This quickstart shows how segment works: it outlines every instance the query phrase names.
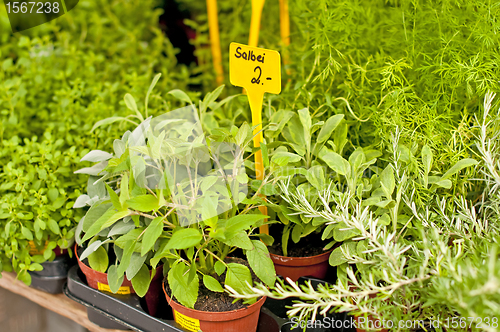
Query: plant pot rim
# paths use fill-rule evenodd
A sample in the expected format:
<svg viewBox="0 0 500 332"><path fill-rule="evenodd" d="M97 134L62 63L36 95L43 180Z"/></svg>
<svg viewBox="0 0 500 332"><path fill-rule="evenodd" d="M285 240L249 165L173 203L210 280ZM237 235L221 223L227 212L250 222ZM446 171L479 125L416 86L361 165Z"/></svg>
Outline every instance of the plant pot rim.
<svg viewBox="0 0 500 332"><path fill-rule="evenodd" d="M86 275L85 271L91 270L93 273L107 280L107 273L100 272L93 269L89 266L88 266L80 260L78 253L78 245L79 244L75 243L75 247L74 249L78 264L83 273ZM131 287L131 290L133 290L132 282L131 281L127 279L126 274L123 281L122 286L127 286ZM153 280L159 278L162 273L160 273L159 269L163 267L163 264L162 264L156 267L156 274ZM150 272L151 274L151 269Z"/></svg>
<svg viewBox="0 0 500 332"><path fill-rule="evenodd" d="M274 263L286 265L291 266L307 266L317 264L328 260L330 255L334 248L318 255L313 256L297 257L283 256L275 254L270 253L271 258Z"/></svg>
<svg viewBox="0 0 500 332"><path fill-rule="evenodd" d="M235 320L247 316L253 312L260 309L260 308L266 300L268 298L266 296L262 296L259 300L252 304L244 308L228 311L216 312L208 311L204 311L188 308L174 300L167 294L165 287L165 281L161 284L168 303L175 311L179 311L178 308L180 308L185 312L179 312L182 314L187 315L193 318L206 321L226 321Z"/></svg>

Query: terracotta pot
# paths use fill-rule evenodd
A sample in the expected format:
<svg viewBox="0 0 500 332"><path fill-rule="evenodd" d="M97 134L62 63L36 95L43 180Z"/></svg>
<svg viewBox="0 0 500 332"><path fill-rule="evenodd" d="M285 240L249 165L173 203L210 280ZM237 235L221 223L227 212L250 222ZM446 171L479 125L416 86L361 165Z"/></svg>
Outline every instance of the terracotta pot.
<svg viewBox="0 0 500 332"><path fill-rule="evenodd" d="M217 312L201 311L188 308L171 299L167 293L163 283L163 290L169 304L172 308L175 320L179 325L188 331L195 332L201 330L204 332L255 332L257 329L260 311L267 297L263 297L255 303L245 308L224 312Z"/></svg>
<svg viewBox="0 0 500 332"><path fill-rule="evenodd" d="M33 256L34 255L43 255L44 252L48 245L48 241L45 242L45 247L42 249L38 249L35 244L34 241L29 241L29 244L30 250L29 254ZM68 253L67 249L61 249L58 245L57 247L53 249L53 251L57 257L64 255Z"/></svg>
<svg viewBox="0 0 500 332"><path fill-rule="evenodd" d="M304 257L289 257L277 255L271 253L270 255L275 267L277 275L279 275L285 278L288 277L294 281L296 281L301 277L308 276L323 279L325 278L329 265L328 261L330 254L334 249L316 256Z"/></svg>
<svg viewBox="0 0 500 332"><path fill-rule="evenodd" d="M109 287L107 277L107 273L104 273L94 270L82 262L79 258L77 249L77 245L75 245L75 253L80 269L86 277L87 283L90 287L101 291L105 291L114 294L126 295L129 294L136 294L131 282L125 277L121 286L117 293L112 293ZM149 315L155 316L157 311L158 305L160 299L162 278L163 278L163 265L157 267L155 275L151 281L149 288L144 298L146 302Z"/></svg>

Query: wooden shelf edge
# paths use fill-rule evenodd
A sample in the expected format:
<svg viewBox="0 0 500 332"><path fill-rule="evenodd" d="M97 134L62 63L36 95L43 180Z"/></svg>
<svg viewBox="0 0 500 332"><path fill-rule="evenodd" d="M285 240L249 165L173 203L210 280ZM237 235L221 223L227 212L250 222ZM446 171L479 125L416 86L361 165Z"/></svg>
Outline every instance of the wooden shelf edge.
<svg viewBox="0 0 500 332"><path fill-rule="evenodd" d="M92 332L123 332L123 330L114 330L102 328L89 321L87 315L87 309L82 305L73 301L65 296L64 294L50 294L27 286L19 280L16 280L16 275L13 273L4 273L1 274L0 283L0 287L24 297L33 302L38 304L43 307L56 313L74 321Z"/></svg>

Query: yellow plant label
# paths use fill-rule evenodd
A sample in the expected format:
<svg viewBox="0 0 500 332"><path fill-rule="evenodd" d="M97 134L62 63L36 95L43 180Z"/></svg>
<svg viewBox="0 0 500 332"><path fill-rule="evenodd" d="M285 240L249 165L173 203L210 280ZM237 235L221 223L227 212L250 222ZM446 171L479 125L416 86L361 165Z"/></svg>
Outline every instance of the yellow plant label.
<svg viewBox="0 0 500 332"><path fill-rule="evenodd" d="M128 286L124 286L120 287L117 293L113 293L115 294L119 294L124 295L131 294L130 287ZM104 291L112 293L111 289L110 289L109 285L101 283L98 282L98 290L100 291Z"/></svg>
<svg viewBox="0 0 500 332"><path fill-rule="evenodd" d="M235 43L230 43L230 81L232 85L243 87L247 93L252 115L252 124L254 127L254 146L258 148L263 141L262 126L262 110L263 96L265 92L276 94L281 93L281 58L279 52L271 50ZM261 149L255 153L255 166L256 178L261 181L264 177L264 169ZM260 227L260 232L268 235L268 226L264 225ZM260 205L259 210L265 215L267 215L267 208Z"/></svg>
<svg viewBox="0 0 500 332"><path fill-rule="evenodd" d="M281 60L279 52L271 50L249 46L233 42L230 45L230 80L231 84L245 88L250 98L253 91L263 95L264 92L279 94L281 91Z"/></svg>
<svg viewBox="0 0 500 332"><path fill-rule="evenodd" d="M174 309L174 314L175 322L181 326L183 328L191 332L196 332L201 331L200 327L200 323L199 320L189 317L180 313L175 310Z"/></svg>
<svg viewBox="0 0 500 332"><path fill-rule="evenodd" d="M30 249L29 254L32 255L41 255L44 253L46 246L47 248L48 240L45 244L44 248L42 249L38 249L33 240L28 242L29 244Z"/></svg>

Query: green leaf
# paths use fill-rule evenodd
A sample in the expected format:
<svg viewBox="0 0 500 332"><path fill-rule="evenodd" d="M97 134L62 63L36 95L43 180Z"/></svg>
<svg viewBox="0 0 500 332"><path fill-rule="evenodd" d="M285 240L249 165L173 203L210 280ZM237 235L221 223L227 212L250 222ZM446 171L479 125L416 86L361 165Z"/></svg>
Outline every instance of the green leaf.
<svg viewBox="0 0 500 332"><path fill-rule="evenodd" d="M297 224L293 226L291 237L294 243L298 243L299 242L302 235L303 230L303 226L301 224Z"/></svg>
<svg viewBox="0 0 500 332"><path fill-rule="evenodd" d="M105 273L108 267L109 262L108 257L108 255L104 247L100 246L97 250L88 255L88 260L90 267L96 271L100 272Z"/></svg>
<svg viewBox="0 0 500 332"><path fill-rule="evenodd" d="M92 253L94 252L105 243L100 240L96 240L88 245L82 253L79 258L82 261L86 258Z"/></svg>
<svg viewBox="0 0 500 332"><path fill-rule="evenodd" d="M299 162L302 158L301 156L289 152L279 151L281 152L277 152L272 156L271 161L273 162L279 166L285 166L289 163Z"/></svg>
<svg viewBox="0 0 500 332"><path fill-rule="evenodd" d="M214 269L219 276L223 274L226 269L226 267L222 262L217 260L214 265Z"/></svg>
<svg viewBox="0 0 500 332"><path fill-rule="evenodd" d="M29 271L41 271L43 270L43 266L41 264L37 263L31 263L30 268L29 266ZM1 265L0 267L1 269Z"/></svg>
<svg viewBox="0 0 500 332"><path fill-rule="evenodd" d="M136 113L137 117L139 118L141 122L145 120L144 119L142 115L139 111L137 107L137 105L133 96L129 93L128 93L124 95L124 100L127 107L128 108Z"/></svg>
<svg viewBox="0 0 500 332"><path fill-rule="evenodd" d="M391 224L391 221L390 216L386 213L385 213L379 218L378 223L378 224L385 225L387 225L386 226Z"/></svg>
<svg viewBox="0 0 500 332"><path fill-rule="evenodd" d="M220 283L213 277L208 275L204 275L203 278L203 282L206 288L214 292L224 292L224 291Z"/></svg>
<svg viewBox="0 0 500 332"><path fill-rule="evenodd" d="M202 179L200 187L201 191L204 193L209 189L217 182L218 178L217 176L207 176Z"/></svg>
<svg viewBox="0 0 500 332"><path fill-rule="evenodd" d="M298 116L294 115L288 122L286 127L283 129L282 134L288 142L299 155L303 156L306 152L305 147L306 149L306 139L304 136L305 131L303 125L302 125Z"/></svg>
<svg viewBox="0 0 500 332"><path fill-rule="evenodd" d="M239 129L235 137L236 144L238 144L238 146L242 147L247 137L250 130L250 125L249 127L248 123L244 122Z"/></svg>
<svg viewBox="0 0 500 332"><path fill-rule="evenodd" d="M105 203L103 204L95 204L91 206L87 213L83 222L83 228L82 228L84 232L87 232L92 225L100 218L111 208L112 208L112 204L110 203Z"/></svg>
<svg viewBox="0 0 500 332"><path fill-rule="evenodd" d="M30 285L32 280L31 276L27 271L23 270L17 274L17 279L21 281L27 285L28 286Z"/></svg>
<svg viewBox="0 0 500 332"><path fill-rule="evenodd" d="M256 240L251 240L254 247L254 250L247 250L246 255L250 266L257 277L270 287L273 287L276 277L276 272L273 263L271 259L267 248L265 244L260 241Z"/></svg>
<svg viewBox="0 0 500 332"><path fill-rule="evenodd" d="M172 292L172 296L176 298L181 304L189 308L194 308L198 295L199 282L197 274L193 279L189 283L186 275L188 268L184 263L180 263L174 265L169 271L167 276L167 280L170 288Z"/></svg>
<svg viewBox="0 0 500 332"><path fill-rule="evenodd" d="M135 226L133 222L126 222L123 220L119 221L115 224L113 226L110 230L107 237L111 237L117 235L122 235L127 233L135 228Z"/></svg>
<svg viewBox="0 0 500 332"><path fill-rule="evenodd" d="M33 239L33 233L27 228L23 226L21 228L21 232L25 239L32 241Z"/></svg>
<svg viewBox="0 0 500 332"><path fill-rule="evenodd" d="M141 256L144 256L147 252L151 250L163 231L163 217L157 217L152 221L148 227L147 227L142 239Z"/></svg>
<svg viewBox="0 0 500 332"><path fill-rule="evenodd" d="M129 186L128 175L126 174L124 174L121 179L120 188L120 192L119 201L121 205L122 207L124 203L130 199L129 190Z"/></svg>
<svg viewBox="0 0 500 332"><path fill-rule="evenodd" d="M288 245L290 234L291 227L289 225L285 227L284 230L282 234L282 244L283 256L288 256Z"/></svg>
<svg viewBox="0 0 500 332"><path fill-rule="evenodd" d="M331 136L333 132L337 127L344 117L344 115L342 114L337 114L337 115L330 117L325 123L322 127L318 135L317 141L318 143L322 143L328 140Z"/></svg>
<svg viewBox="0 0 500 332"><path fill-rule="evenodd" d="M224 85L222 85L218 87L213 91L206 94L204 99L203 100L200 104L201 105L200 110L203 114L209 106L213 103L214 103L221 93L224 87Z"/></svg>
<svg viewBox="0 0 500 332"><path fill-rule="evenodd" d="M346 175L348 171L349 166L350 166L348 161L338 154L330 151L322 155L320 153L320 158L333 170L339 174L344 175Z"/></svg>
<svg viewBox="0 0 500 332"><path fill-rule="evenodd" d="M339 247L338 247L332 251L329 258L329 262L331 266L337 266L342 264L348 261L345 257L343 253L341 248L348 251L350 255L356 254L356 243L354 242L346 242L348 243L344 243Z"/></svg>
<svg viewBox="0 0 500 332"><path fill-rule="evenodd" d="M255 234L252 236L255 236L261 239L262 242L267 246L272 246L274 242L274 238L271 236L267 234L263 233L259 234Z"/></svg>
<svg viewBox="0 0 500 332"><path fill-rule="evenodd" d="M323 251L327 251L331 249L334 245L338 243L339 242L333 241L331 241L323 247Z"/></svg>
<svg viewBox="0 0 500 332"><path fill-rule="evenodd" d="M97 196L102 199L106 196L107 191L105 187L104 180L107 176L104 176L100 178L96 176L89 176L87 183L87 192L89 196L89 198L93 198Z"/></svg>
<svg viewBox="0 0 500 332"><path fill-rule="evenodd" d="M111 201L115 209L121 210L122 206L119 198L115 191L108 186L108 184L105 184L105 186L110 196Z"/></svg>
<svg viewBox="0 0 500 332"><path fill-rule="evenodd" d="M143 264L137 273L131 280L132 285L136 293L139 297L141 297L145 296L149 288L151 280L150 273L150 272L148 268L145 264Z"/></svg>
<svg viewBox="0 0 500 332"><path fill-rule="evenodd" d="M433 160L433 156L432 151L428 145L424 145L421 152L423 165L424 165L424 170L426 174L430 174L429 173L431 169Z"/></svg>
<svg viewBox="0 0 500 332"><path fill-rule="evenodd" d="M457 173L461 170L467 167L473 166L479 164L476 160L468 158L459 161L446 172L441 178L443 180L448 178Z"/></svg>
<svg viewBox="0 0 500 332"><path fill-rule="evenodd" d="M124 117L110 117L99 121L95 123L91 130L91 132L100 127L103 126L116 122L126 120L128 120Z"/></svg>
<svg viewBox="0 0 500 332"><path fill-rule="evenodd" d="M172 95L176 98L187 103L192 104L192 102L188 95L184 92L183 91L178 89L175 89L170 91L167 93Z"/></svg>
<svg viewBox="0 0 500 332"><path fill-rule="evenodd" d="M237 179L238 183L243 184L247 184L249 180L249 178L246 173L243 172L241 173L236 176L236 181Z"/></svg>
<svg viewBox="0 0 500 332"><path fill-rule="evenodd" d="M96 235L102 230L113 225L117 221L131 214L131 211L120 211L116 212L116 210L111 206L108 211L99 218L88 230L82 240L84 242Z"/></svg>
<svg viewBox="0 0 500 332"><path fill-rule="evenodd" d="M183 228L178 231L174 232L165 249L186 249L193 246L199 244L203 237L198 229L188 228Z"/></svg>
<svg viewBox="0 0 500 332"><path fill-rule="evenodd" d="M441 180L434 183L434 185L447 189L450 189L452 186L452 181L451 181L448 179L443 179L445 180Z"/></svg>
<svg viewBox="0 0 500 332"><path fill-rule="evenodd" d="M241 264L235 263L228 263L227 266L225 284L231 287L235 290L242 293L251 291L246 284L247 281L250 286L253 286L250 270L245 266Z"/></svg>
<svg viewBox="0 0 500 332"><path fill-rule="evenodd" d="M225 233L230 234L238 233L238 232L249 228L255 223L260 220L267 218L267 216L259 214L244 214L242 215L238 215L231 218L226 221L226 228Z"/></svg>
<svg viewBox="0 0 500 332"><path fill-rule="evenodd" d="M128 280L132 280L136 275L144 264L148 256L146 255L142 256L138 253L133 251L128 268L126 270L126 276Z"/></svg>
<svg viewBox="0 0 500 332"><path fill-rule="evenodd" d="M251 241L247 234L245 232L241 231L223 241L226 244L233 247L237 247L242 249L249 250L253 249L253 246Z"/></svg>
<svg viewBox="0 0 500 332"><path fill-rule="evenodd" d="M386 196L386 197L390 199L395 188L395 181L393 169L389 164L383 171L380 176L380 183L383 190Z"/></svg>
<svg viewBox="0 0 500 332"><path fill-rule="evenodd" d="M345 229L348 227L343 223L335 225L335 226L333 230L333 236L334 240L338 242L342 242L346 240L354 237L357 235L359 235L359 231L355 229Z"/></svg>
<svg viewBox="0 0 500 332"><path fill-rule="evenodd" d="M143 212L148 212L157 210L159 207L159 203L158 198L153 196L154 195L149 195L145 194L147 195L140 195L132 198L127 201L128 206L132 209Z"/></svg>
<svg viewBox="0 0 500 332"><path fill-rule="evenodd" d="M323 190L325 183L325 179L324 168L321 166L314 166L309 169L308 169L306 174L306 178L311 185L318 190Z"/></svg>
<svg viewBox="0 0 500 332"><path fill-rule="evenodd" d="M98 162L105 161L110 159L114 156L113 155L107 152L99 150L93 150L88 153L82 158L79 160L82 161Z"/></svg>
<svg viewBox="0 0 500 332"><path fill-rule="evenodd" d="M302 123L304 134L304 139L306 144L306 148L309 152L311 148L311 134L312 122L308 108L305 108L298 111L300 122Z"/></svg>
<svg viewBox="0 0 500 332"><path fill-rule="evenodd" d="M152 91L160 78L162 74L161 73L157 73L153 79L153 80L148 89L145 101L145 108L147 112L148 106L149 97Z"/></svg>
<svg viewBox="0 0 500 332"><path fill-rule="evenodd" d="M125 244L122 256L120 262L118 266L117 272L119 275L124 274L127 269L129 268L133 253L134 253L135 246L136 242L135 240L130 240L132 241L129 241Z"/></svg>
<svg viewBox="0 0 500 332"><path fill-rule="evenodd" d="M117 246L123 249L127 246L130 245L131 241L133 241L137 242L138 239L144 230L144 228L140 227L142 228L136 228L126 233L115 240L115 246Z"/></svg>
<svg viewBox="0 0 500 332"><path fill-rule="evenodd" d="M263 163L263 164L265 168L269 166L269 153L267 145L264 138L264 140L260 146L262 155Z"/></svg>
<svg viewBox="0 0 500 332"><path fill-rule="evenodd" d="M52 202L55 202L59 195L59 193L58 189L54 188L50 188L52 189L49 189L47 195Z"/></svg>
<svg viewBox="0 0 500 332"><path fill-rule="evenodd" d="M111 265L109 268L107 275L108 284L110 288L110 289L113 293L117 293L119 289L123 283L124 277L123 272L122 274L118 274L116 265Z"/></svg>
<svg viewBox="0 0 500 332"><path fill-rule="evenodd" d="M58 223L53 219L49 219L48 224L49 229L54 233L56 234L60 234L60 229Z"/></svg>

